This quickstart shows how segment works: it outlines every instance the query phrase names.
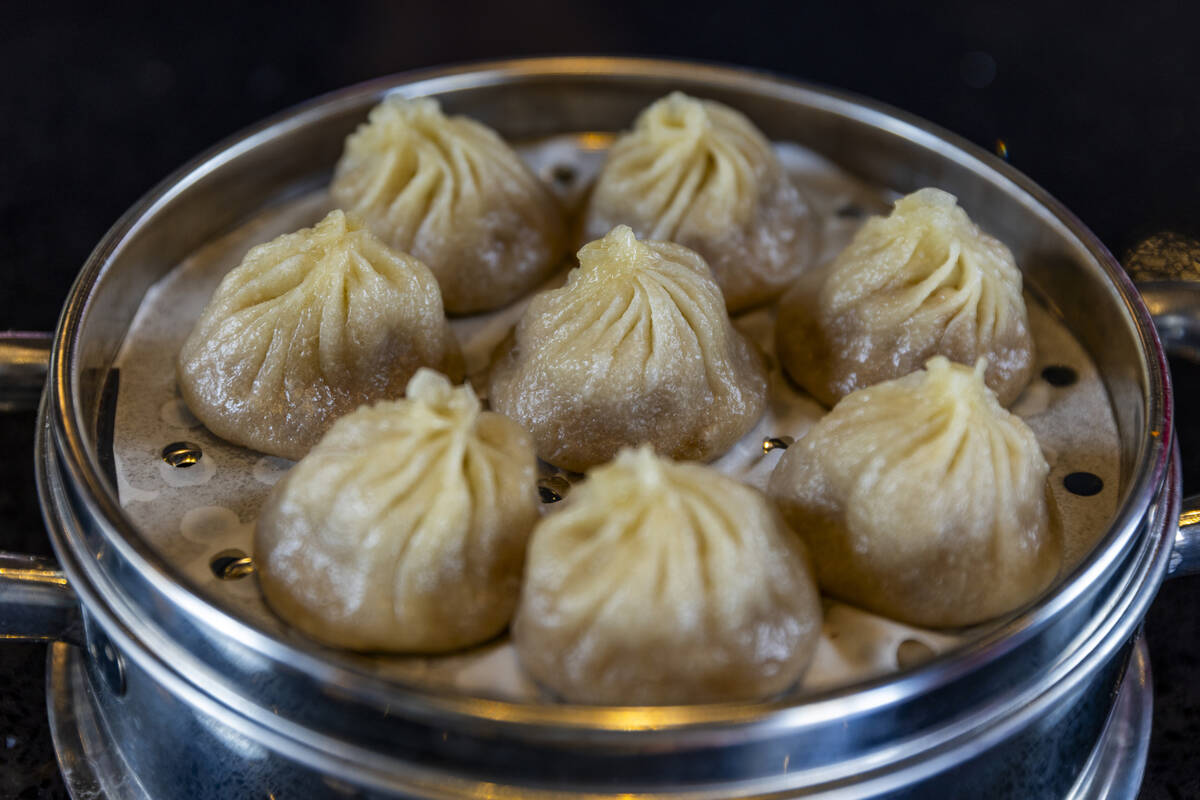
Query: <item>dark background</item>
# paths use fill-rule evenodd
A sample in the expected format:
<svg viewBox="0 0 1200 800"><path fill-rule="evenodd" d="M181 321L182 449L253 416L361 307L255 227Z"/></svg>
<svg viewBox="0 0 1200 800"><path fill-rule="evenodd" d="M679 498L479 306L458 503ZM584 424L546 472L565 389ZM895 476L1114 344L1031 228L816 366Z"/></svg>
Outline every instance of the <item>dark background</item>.
<svg viewBox="0 0 1200 800"><path fill-rule="evenodd" d="M0 11L0 328L51 330L74 274L103 233L137 198L184 161L247 124L322 92L391 72L463 61L552 53L622 53L693 58L755 67L860 93L918 114L991 149L998 138L1007 142L1012 162L1075 211L1119 257L1148 233L1169 230L1200 236L1200 12L1184 1L1120 5L1031 3L769 3L735 0L718 5L611 2L578 5L540 0L525 3L385 2L286 4L19 3L3 0ZM1147 623L1156 685L1155 727L1143 798L1200 797L1200 579L1179 579L1164 587ZM0 647L0 797L64 797L46 731L42 683L44 648L7 643ZM0 417L0 547L45 551L31 485L32 414ZM1177 373L1180 417L1188 417L1197 376ZM1200 426L1190 426L1184 451L1200 456ZM1189 458L1189 484L1200 489L1198 458Z"/></svg>

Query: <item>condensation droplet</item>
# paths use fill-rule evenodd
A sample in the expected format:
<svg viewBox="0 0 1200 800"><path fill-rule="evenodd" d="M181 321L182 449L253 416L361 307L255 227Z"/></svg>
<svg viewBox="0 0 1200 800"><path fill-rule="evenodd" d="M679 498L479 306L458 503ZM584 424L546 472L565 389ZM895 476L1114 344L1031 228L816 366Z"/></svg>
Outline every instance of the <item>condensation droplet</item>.
<svg viewBox="0 0 1200 800"><path fill-rule="evenodd" d="M253 524L246 525L241 522L238 516L232 509L221 506L201 506L187 510L180 521L179 532L183 539L197 544L220 548L242 547L252 539Z"/></svg>
<svg viewBox="0 0 1200 800"><path fill-rule="evenodd" d="M201 422L191 413L181 398L174 398L165 402L160 408L160 419L171 427L184 428L192 428L200 426Z"/></svg>
<svg viewBox="0 0 1200 800"><path fill-rule="evenodd" d="M162 450L161 457L164 462L175 468L188 468L198 463L204 455L200 446L194 443L185 441L179 441L166 445Z"/></svg>
<svg viewBox="0 0 1200 800"><path fill-rule="evenodd" d="M254 465L252 474L256 481L266 485L274 485L290 469L294 462L276 456L263 456Z"/></svg>
<svg viewBox="0 0 1200 800"><path fill-rule="evenodd" d="M901 641L896 647L896 661L898 669L908 669L919 665L933 658L937 653L927 644L916 639L908 638Z"/></svg>

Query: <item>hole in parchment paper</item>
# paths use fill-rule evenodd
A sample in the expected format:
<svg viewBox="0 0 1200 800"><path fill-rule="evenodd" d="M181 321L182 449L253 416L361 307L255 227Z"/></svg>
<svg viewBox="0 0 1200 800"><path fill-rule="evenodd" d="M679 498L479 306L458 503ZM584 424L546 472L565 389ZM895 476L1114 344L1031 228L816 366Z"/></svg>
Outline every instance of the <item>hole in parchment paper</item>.
<svg viewBox="0 0 1200 800"><path fill-rule="evenodd" d="M577 175L577 170L572 165L566 164L558 164L551 169L551 177L554 182L561 187L565 187L574 182Z"/></svg>
<svg viewBox="0 0 1200 800"><path fill-rule="evenodd" d="M1100 493L1104 487L1103 479L1091 472L1080 471L1069 474L1063 478L1063 485L1069 492L1081 496L1093 496Z"/></svg>
<svg viewBox="0 0 1200 800"><path fill-rule="evenodd" d="M177 441L164 447L161 454L162 460L174 468L187 468L193 466L201 460L203 454L200 446L194 443L185 441Z"/></svg>
<svg viewBox="0 0 1200 800"><path fill-rule="evenodd" d="M543 503L553 503L561 501L570 489L570 484L566 479L556 475L538 481L538 489L540 498Z"/></svg>
<svg viewBox="0 0 1200 800"><path fill-rule="evenodd" d="M764 454L769 453L776 449L785 450L794 443L793 437L785 436L769 437L763 439L762 446L762 450Z"/></svg>
<svg viewBox="0 0 1200 800"><path fill-rule="evenodd" d="M1056 387L1062 387L1069 386L1077 382L1078 378L1077 372L1073 368L1063 365L1052 365L1044 368L1041 374L1043 379L1048 383Z"/></svg>
<svg viewBox="0 0 1200 800"><path fill-rule="evenodd" d="M210 567L214 575L221 580L235 580L243 578L253 573L255 569L253 558L240 549L229 549L220 552L214 556L210 562Z"/></svg>

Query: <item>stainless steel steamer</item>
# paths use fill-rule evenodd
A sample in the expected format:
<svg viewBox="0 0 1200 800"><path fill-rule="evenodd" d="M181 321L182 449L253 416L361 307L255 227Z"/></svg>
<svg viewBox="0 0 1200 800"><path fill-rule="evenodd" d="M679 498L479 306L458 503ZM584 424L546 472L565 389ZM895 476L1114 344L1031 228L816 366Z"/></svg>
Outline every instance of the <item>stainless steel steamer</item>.
<svg viewBox="0 0 1200 800"><path fill-rule="evenodd" d="M397 76L333 93L269 120L204 154L157 186L108 232L79 274L53 339L35 454L41 504L59 565L8 555L0 566L0 628L11 636L60 640L51 653L51 704L61 763L69 781L90 773L109 797L200 798L667 796L684 797L899 796L1061 797L1090 791L1104 757L1089 758L1113 712L1115 691L1134 655L1135 683L1146 689L1145 658L1133 646L1141 621L1164 576L1200 569L1191 512L1180 525L1180 480L1172 430L1172 400L1162 345L1143 299L1107 250L1069 211L1010 166L922 120L860 98L746 71L675 62L602 58L555 58L504 62ZM326 180L345 137L386 91L438 96L449 110L478 117L511 139L618 128L671 88L721 100L744 110L773 139L799 141L877 184L906 189L935 184L961 197L984 226L1011 245L1027 276L1077 335L1099 367L1117 417L1122 450L1119 511L1095 551L1042 602L982 639L907 672L799 701L698 707L602 708L507 703L415 689L381 680L354 658L274 639L204 600L144 543L123 514L103 464L111 398L110 367L146 289L187 254L265 206ZM0 347L0 406L27 404L43 377L46 338L8 336ZM1159 283L1146 294L1176 344L1188 341L1199 304L1193 286ZM1145 749L1134 749L1123 791L1136 790Z"/></svg>

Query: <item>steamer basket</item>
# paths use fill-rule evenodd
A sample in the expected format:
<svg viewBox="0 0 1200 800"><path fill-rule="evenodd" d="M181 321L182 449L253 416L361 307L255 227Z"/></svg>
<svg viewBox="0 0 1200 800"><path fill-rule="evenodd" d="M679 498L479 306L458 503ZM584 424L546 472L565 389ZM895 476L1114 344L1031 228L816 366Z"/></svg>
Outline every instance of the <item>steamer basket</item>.
<svg viewBox="0 0 1200 800"><path fill-rule="evenodd" d="M121 219L97 246L72 290L53 341L36 451L40 499L59 565L8 555L0 572L0 628L11 637L59 639L50 662L51 710L61 764L78 797L94 788L113 798L346 797L924 797L970 789L983 797L1133 796L1144 760L1146 664L1133 639L1164 575L1200 570L1192 534L1180 520L1180 486L1173 441L1171 395L1162 344L1142 298L1106 249L1070 212L1010 166L922 120L859 98L747 71L675 62L601 58L554 58L487 64L383 79L328 95L270 120L204 154L159 185ZM1093 552L1037 604L995 630L913 670L805 698L757 704L642 708L606 708L501 702L406 686L380 678L358 660L317 647L283 641L211 604L147 545L123 513L104 463L111 454L113 361L147 288L187 255L263 209L325 182L347 135L386 91L439 98L448 111L475 116L511 139L620 129L644 106L673 88L715 99L745 111L771 139L801 142L867 181L906 191L932 184L958 195L983 227L1011 245L1026 277L1086 348L1102 376L1116 419L1121 448L1118 510ZM0 346L0 407L22 406L41 377L46 338L9 336ZM1199 306L1194 288L1159 282L1147 294L1159 317L1190 322ZM1114 725L1133 726L1135 746L1106 752ZM1190 326L1174 324L1169 345L1186 345Z"/></svg>

